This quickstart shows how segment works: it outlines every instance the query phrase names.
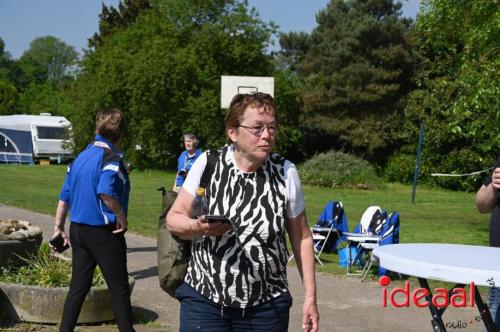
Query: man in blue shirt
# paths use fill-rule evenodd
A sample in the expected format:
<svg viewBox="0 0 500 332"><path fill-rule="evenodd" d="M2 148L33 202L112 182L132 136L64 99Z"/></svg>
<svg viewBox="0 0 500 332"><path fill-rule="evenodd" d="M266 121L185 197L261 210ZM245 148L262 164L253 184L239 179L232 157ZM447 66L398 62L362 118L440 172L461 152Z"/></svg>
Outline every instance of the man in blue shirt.
<svg viewBox="0 0 500 332"><path fill-rule="evenodd" d="M61 235L64 240L64 244L68 244L68 238L63 227L69 210L71 220L69 241L72 247L72 275L69 293L65 302L60 331L73 331L77 321L84 300L91 286L93 274L96 266L100 267L112 296L114 310L119 331L134 331L133 326L127 266L125 232L127 228L127 214L130 185L129 179L117 146L121 139L124 127L124 117L122 112L116 109L105 109L98 112L96 119L96 139L70 164L60 195L56 213L54 236Z"/></svg>

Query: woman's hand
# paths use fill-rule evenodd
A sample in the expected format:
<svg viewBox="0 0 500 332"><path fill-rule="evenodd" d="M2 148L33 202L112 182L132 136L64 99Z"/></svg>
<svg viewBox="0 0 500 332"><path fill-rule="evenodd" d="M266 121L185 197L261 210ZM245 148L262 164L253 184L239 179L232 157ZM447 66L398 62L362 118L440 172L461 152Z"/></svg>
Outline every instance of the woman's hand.
<svg viewBox="0 0 500 332"><path fill-rule="evenodd" d="M206 215L198 217L198 219L192 219L191 223L189 227L191 232L193 236L198 236L202 235L209 236L218 236L222 235L232 228L231 226L225 223L221 222L207 222Z"/></svg>
<svg viewBox="0 0 500 332"><path fill-rule="evenodd" d="M319 329L319 313L318 311L315 297L306 297L304 303L303 308L303 312L302 327L305 332L317 332Z"/></svg>

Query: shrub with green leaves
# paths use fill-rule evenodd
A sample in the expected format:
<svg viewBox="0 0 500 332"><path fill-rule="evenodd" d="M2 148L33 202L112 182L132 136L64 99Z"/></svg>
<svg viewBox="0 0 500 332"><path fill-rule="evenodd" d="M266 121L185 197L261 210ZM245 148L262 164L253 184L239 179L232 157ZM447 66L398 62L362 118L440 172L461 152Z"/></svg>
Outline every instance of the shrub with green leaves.
<svg viewBox="0 0 500 332"><path fill-rule="evenodd" d="M299 170L302 182L306 184L327 187L353 187L367 189L381 188L383 182L377 175L373 166L363 159L347 154L333 150L328 152L315 155L315 156L299 166Z"/></svg>
<svg viewBox="0 0 500 332"><path fill-rule="evenodd" d="M43 243L39 250L38 254L30 256L29 258L23 258L26 264L21 267L11 267L9 266L0 268L0 282L7 283L12 283L45 287L68 287L71 279L71 262L53 256L47 243ZM92 286L102 286L106 284L99 268L97 266L93 277Z"/></svg>
<svg viewBox="0 0 500 332"><path fill-rule="evenodd" d="M412 183L415 171L415 155L406 154L402 153L395 153L390 157L384 170L385 177L388 181L408 184Z"/></svg>

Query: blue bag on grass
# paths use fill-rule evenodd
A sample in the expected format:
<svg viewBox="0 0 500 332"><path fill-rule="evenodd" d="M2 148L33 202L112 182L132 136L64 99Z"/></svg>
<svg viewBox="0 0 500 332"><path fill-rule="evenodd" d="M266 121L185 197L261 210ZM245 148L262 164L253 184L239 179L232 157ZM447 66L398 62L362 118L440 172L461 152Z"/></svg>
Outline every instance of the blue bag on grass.
<svg viewBox="0 0 500 332"><path fill-rule="evenodd" d="M350 258L353 262L353 266L355 265L362 266L362 259L360 253L360 249L357 247L346 247L338 250L339 264L340 267L346 268L348 264ZM349 248L350 250L350 257L349 254Z"/></svg>

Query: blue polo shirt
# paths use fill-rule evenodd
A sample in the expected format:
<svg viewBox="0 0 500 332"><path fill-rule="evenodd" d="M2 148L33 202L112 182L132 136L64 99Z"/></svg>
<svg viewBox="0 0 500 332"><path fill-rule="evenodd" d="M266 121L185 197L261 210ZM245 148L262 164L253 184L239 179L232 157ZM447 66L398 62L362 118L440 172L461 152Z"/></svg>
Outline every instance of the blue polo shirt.
<svg viewBox="0 0 500 332"><path fill-rule="evenodd" d="M129 178L122 161L121 157L111 142L99 135L96 135L95 142L87 146L68 167L67 174L60 194L59 199L69 204L70 208L70 218L71 222L96 226L111 224L116 222L116 216L99 197L100 194L105 194L118 200L124 212L127 213L130 188Z"/></svg>
<svg viewBox="0 0 500 332"><path fill-rule="evenodd" d="M197 149L194 154L194 155L190 157L187 150L184 150L181 154L178 159L178 172L185 170L187 173L190 170L195 160L201 155L202 151L199 149ZM186 176L181 176L177 175L176 180L176 186L180 188L183 184L185 180Z"/></svg>

